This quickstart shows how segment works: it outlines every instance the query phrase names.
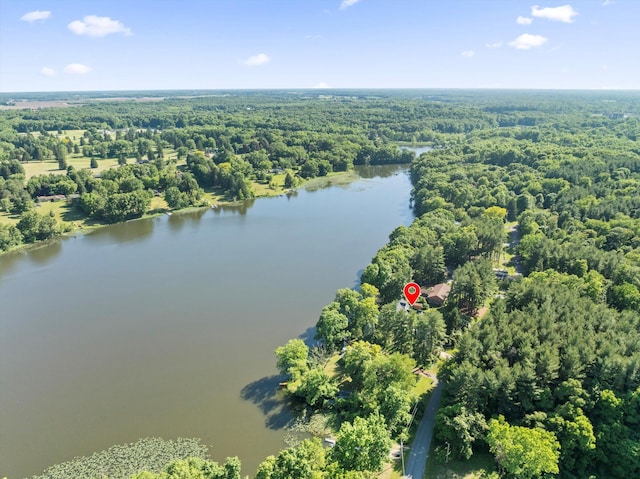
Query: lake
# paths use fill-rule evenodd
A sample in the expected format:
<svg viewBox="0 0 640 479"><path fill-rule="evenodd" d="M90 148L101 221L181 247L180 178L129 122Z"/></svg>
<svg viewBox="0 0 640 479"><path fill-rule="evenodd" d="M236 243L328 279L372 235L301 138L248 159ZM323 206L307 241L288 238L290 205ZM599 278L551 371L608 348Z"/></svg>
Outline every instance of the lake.
<svg viewBox="0 0 640 479"><path fill-rule="evenodd" d="M358 168L361 179L344 188L335 186L311 192L303 190L284 197L258 199L245 204L129 222L102 228L88 234L56 241L43 247L0 256L0 475L14 479L42 472L48 466L146 436L202 438L215 461L237 454L243 462L243 473L253 475L260 461L286 446L283 440L290 414L277 389L274 349L294 336L308 338L323 306L332 301L336 289L356 286L359 274L395 227L409 224L414 216L409 208L410 183L405 166Z"/></svg>

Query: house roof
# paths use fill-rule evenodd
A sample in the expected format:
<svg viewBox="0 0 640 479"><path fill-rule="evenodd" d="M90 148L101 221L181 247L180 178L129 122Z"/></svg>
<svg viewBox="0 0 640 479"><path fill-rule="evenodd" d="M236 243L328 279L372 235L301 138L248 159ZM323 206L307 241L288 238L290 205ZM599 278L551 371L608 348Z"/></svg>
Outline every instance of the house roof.
<svg viewBox="0 0 640 479"><path fill-rule="evenodd" d="M429 290L427 294L427 298L438 298L442 300L445 300L449 294L451 289L450 285L446 283L441 283L434 286Z"/></svg>

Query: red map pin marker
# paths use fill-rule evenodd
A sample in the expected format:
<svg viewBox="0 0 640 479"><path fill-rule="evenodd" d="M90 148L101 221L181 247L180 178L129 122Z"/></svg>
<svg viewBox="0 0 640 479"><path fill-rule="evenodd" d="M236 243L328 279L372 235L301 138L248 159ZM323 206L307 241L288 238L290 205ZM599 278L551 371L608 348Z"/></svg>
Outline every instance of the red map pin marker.
<svg viewBox="0 0 640 479"><path fill-rule="evenodd" d="M408 283L404 286L404 294L410 304L413 305L419 297L421 292L420 287L417 283L412 282Z"/></svg>

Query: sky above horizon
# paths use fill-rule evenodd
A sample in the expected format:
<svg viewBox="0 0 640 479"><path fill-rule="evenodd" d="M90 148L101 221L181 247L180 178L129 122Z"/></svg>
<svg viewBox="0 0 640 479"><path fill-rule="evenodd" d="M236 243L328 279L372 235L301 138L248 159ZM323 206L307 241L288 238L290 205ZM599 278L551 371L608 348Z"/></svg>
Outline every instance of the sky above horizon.
<svg viewBox="0 0 640 479"><path fill-rule="evenodd" d="M640 0L543 1L423 0L236 0L126 1L0 0L0 92L107 90L309 88L510 88L555 89L640 89Z"/></svg>

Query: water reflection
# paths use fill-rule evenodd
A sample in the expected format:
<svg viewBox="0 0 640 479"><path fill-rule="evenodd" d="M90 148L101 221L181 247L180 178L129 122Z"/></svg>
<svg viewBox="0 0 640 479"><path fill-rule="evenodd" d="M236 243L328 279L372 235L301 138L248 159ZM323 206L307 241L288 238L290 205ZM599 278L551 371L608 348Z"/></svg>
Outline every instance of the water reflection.
<svg viewBox="0 0 640 479"><path fill-rule="evenodd" d="M138 242L150 236L153 232L155 221L154 219L139 219L141 220L129 221L124 223L116 224L94 230L86 235L88 241L97 242L104 244L117 242L121 243L132 242Z"/></svg>
<svg viewBox="0 0 640 479"><path fill-rule="evenodd" d="M219 214L223 212L226 213L231 213L235 214L246 215L249 209L254 206L256 199L249 199L239 203L230 204L226 205L219 205L213 209L214 213Z"/></svg>
<svg viewBox="0 0 640 479"><path fill-rule="evenodd" d="M62 242L61 238L56 238L39 244L27 250L27 256L30 261L35 264L42 265L47 263L57 256L62 250Z"/></svg>
<svg viewBox="0 0 640 479"><path fill-rule="evenodd" d="M372 179L377 177L384 178L390 177L396 174L404 173L409 165L370 165L366 166L362 165L354 166L354 169L358 175L362 178L368 179Z"/></svg>
<svg viewBox="0 0 640 479"><path fill-rule="evenodd" d="M184 225L198 223L208 210L204 208L182 212L176 212L168 216L168 223L169 229L173 232L177 232L183 229Z"/></svg>
<svg viewBox="0 0 640 479"><path fill-rule="evenodd" d="M19 262L23 260L26 254L27 253L23 250L17 251L2 254L2 261L0 261L0 281L3 276L9 273L17 266Z"/></svg>

